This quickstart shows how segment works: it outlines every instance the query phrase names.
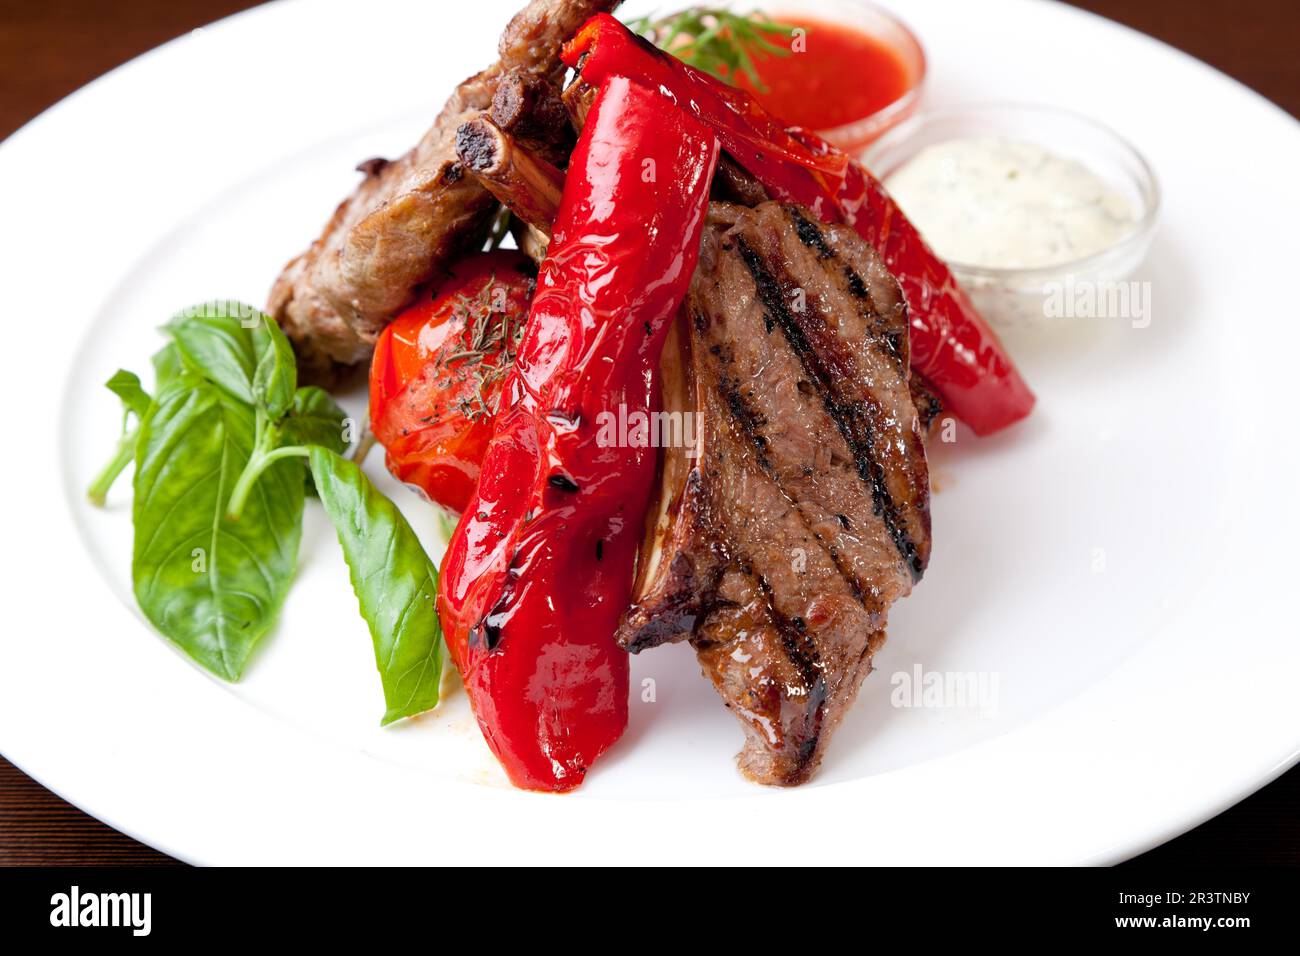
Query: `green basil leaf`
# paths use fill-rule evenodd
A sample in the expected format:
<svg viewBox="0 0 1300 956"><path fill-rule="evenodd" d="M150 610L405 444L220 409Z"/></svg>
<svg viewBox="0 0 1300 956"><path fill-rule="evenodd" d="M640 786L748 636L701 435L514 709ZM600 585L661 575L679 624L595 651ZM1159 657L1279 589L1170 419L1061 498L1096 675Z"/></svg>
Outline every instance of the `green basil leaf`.
<svg viewBox="0 0 1300 956"><path fill-rule="evenodd" d="M229 300L205 303L186 310L174 317L166 327L178 348L186 368L211 380L237 399L261 407L271 422L277 421L290 409L296 389L296 363L290 343L272 318L249 305Z"/></svg>
<svg viewBox="0 0 1300 956"><path fill-rule="evenodd" d="M296 361L292 348L287 338L274 320L265 314L259 313L261 320L251 332L257 360L252 382L252 389L255 399L265 411L270 421L277 421L287 413L294 401L297 382Z"/></svg>
<svg viewBox="0 0 1300 956"><path fill-rule="evenodd" d="M185 368L210 380L234 397L251 405L255 402L253 382L259 358L252 332L264 320L262 314L251 307L235 301L213 301L190 308L175 316L166 327L179 349Z"/></svg>
<svg viewBox="0 0 1300 956"><path fill-rule="evenodd" d="M155 391L160 391L183 372L184 366L178 348L173 340L153 355L151 360L155 375Z"/></svg>
<svg viewBox="0 0 1300 956"><path fill-rule="evenodd" d="M152 400L148 393L143 389L139 377L134 373L119 369L105 384L107 388L119 397L127 410L142 420L148 410Z"/></svg>
<svg viewBox="0 0 1300 956"><path fill-rule="evenodd" d="M349 568L352 585L372 637L387 704L382 724L426 711L437 704L442 662L442 636L436 610L437 572L411 528L395 505L377 490L357 465L324 448L312 447L310 454L311 470L323 504L335 526Z"/></svg>
<svg viewBox="0 0 1300 956"><path fill-rule="evenodd" d="M347 414L326 391L314 386L306 386L295 391L289 416L281 424L280 445L318 445L340 454L347 450L349 443L345 436Z"/></svg>
<svg viewBox="0 0 1300 956"><path fill-rule="evenodd" d="M255 645L274 623L295 571L304 502L302 462L296 458L274 463L259 480L238 522L224 516L232 486L248 462L255 439L256 411L198 375L187 371L171 381L159 394L140 427L136 451L133 515L135 534L133 568L134 589L140 608L156 628L204 667L226 680L238 680Z"/></svg>

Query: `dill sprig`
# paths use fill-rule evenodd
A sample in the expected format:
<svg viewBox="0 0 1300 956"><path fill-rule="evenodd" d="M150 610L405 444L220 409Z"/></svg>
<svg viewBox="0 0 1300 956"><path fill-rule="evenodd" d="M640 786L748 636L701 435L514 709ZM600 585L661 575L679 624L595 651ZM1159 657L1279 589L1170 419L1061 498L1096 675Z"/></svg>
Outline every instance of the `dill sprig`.
<svg viewBox="0 0 1300 956"><path fill-rule="evenodd" d="M736 77L743 73L757 92L767 92L754 63L772 56L788 56L792 52L789 46L773 41L778 38L787 39L793 35L796 26L775 21L757 10L742 15L726 9L696 6L663 17L653 14L629 22L628 28L692 66L727 82L734 82Z"/></svg>

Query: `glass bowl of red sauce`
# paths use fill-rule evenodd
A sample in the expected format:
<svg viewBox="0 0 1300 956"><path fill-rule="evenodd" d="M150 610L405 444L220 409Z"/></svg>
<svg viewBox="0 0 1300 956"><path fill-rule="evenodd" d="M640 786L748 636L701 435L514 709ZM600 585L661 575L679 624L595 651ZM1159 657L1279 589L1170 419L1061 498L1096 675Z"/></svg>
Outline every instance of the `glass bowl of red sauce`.
<svg viewBox="0 0 1300 956"><path fill-rule="evenodd" d="M757 88L747 76L737 76L732 82L751 91L770 112L794 125L810 129L846 152L858 152L915 112L926 76L926 58L919 40L903 22L887 10L865 0L769 0L747 3L742 0L725 5L737 14L757 10L777 22L800 28L804 33L791 38L792 54L759 58L754 65L762 86Z"/></svg>

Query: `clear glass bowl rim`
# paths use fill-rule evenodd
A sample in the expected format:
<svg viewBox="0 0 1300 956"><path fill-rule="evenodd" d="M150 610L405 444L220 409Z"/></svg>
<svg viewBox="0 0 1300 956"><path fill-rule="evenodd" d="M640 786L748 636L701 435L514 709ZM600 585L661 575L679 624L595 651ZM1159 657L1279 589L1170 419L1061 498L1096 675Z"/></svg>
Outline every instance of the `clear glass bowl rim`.
<svg viewBox="0 0 1300 956"><path fill-rule="evenodd" d="M1015 285L1026 285L1038 280L1051 280L1066 274L1081 274L1091 272L1141 247L1151 239L1158 219L1162 199L1159 181L1149 161L1132 143L1106 124L1074 110L1037 103L991 101L973 103L926 111L910 118L888 132L864 151L863 160L874 175L873 158L905 147L907 142L928 126L957 119L977 121L980 117L1013 114L1033 114L1048 115L1084 126L1106 139L1130 160L1133 170L1132 181L1143 204L1142 212L1133 230L1105 249L1081 258L1041 267L994 267L969 264L950 259L946 262L952 270L964 276ZM1061 149L1061 154L1071 159L1070 150ZM989 135L998 135L992 128Z"/></svg>

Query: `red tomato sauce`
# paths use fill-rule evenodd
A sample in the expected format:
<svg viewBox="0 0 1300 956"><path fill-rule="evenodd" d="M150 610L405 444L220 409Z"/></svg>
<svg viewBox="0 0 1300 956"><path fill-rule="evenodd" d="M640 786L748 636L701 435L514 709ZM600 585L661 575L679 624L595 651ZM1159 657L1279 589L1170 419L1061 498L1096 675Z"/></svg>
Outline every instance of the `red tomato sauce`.
<svg viewBox="0 0 1300 956"><path fill-rule="evenodd" d="M806 29L803 52L796 51L787 56L771 56L756 60L755 68L767 91L759 92L745 75L737 77L737 85L751 91L767 110L792 124L812 130L827 130L869 117L904 95L916 81L897 51L878 38L851 27L809 19L776 16L779 21Z"/></svg>

